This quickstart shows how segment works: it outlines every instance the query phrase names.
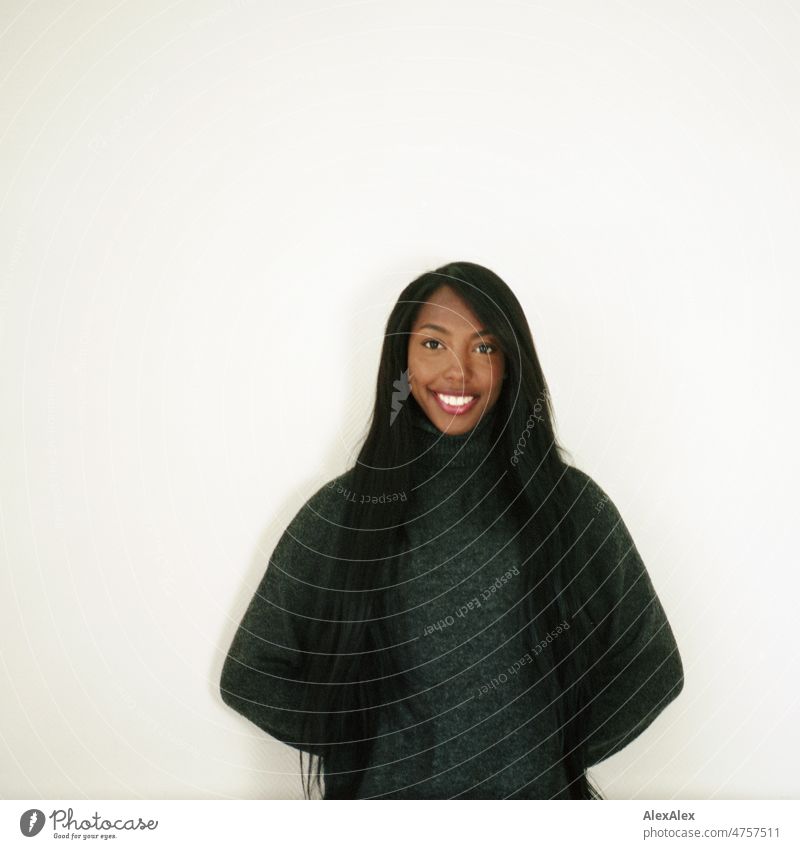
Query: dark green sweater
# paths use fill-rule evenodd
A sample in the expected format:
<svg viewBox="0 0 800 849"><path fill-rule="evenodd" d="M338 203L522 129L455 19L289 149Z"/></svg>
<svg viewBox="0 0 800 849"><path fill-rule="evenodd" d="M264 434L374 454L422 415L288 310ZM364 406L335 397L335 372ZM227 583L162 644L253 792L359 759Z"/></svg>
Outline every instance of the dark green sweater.
<svg viewBox="0 0 800 849"><path fill-rule="evenodd" d="M418 463L431 477L415 496L421 516L407 527L412 551L406 580L396 587L391 617L393 641L411 685L409 697L382 711L379 734L357 798L569 798L560 760L558 725L553 708L532 683L533 654L546 651L570 623L539 635L541 642L533 646L519 631L518 606L525 558L516 530L496 485L500 472L485 461L489 430L486 417L468 435L445 436L422 414L413 414L421 448ZM590 766L616 753L646 729L683 688L683 669L674 636L650 578L625 525L607 494L587 474L568 466L581 494L574 508L581 533L576 548L580 593L592 622L598 660L592 669L588 756ZM304 657L298 648L314 584L327 585L319 570L320 555L328 555L348 497L352 500L351 470L316 491L290 523L278 543L260 585L242 619L221 673L222 700L268 733L291 746L299 740L301 670ZM337 755L325 764L326 788L348 765L346 747L336 746Z"/></svg>

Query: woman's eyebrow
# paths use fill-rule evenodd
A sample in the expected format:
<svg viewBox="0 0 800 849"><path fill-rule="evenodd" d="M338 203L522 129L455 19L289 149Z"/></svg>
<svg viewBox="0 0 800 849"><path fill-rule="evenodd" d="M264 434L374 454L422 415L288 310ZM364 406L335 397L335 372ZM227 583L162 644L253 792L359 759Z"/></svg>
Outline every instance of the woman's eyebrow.
<svg viewBox="0 0 800 849"><path fill-rule="evenodd" d="M421 330L425 328L430 328L440 333L448 335L451 333L448 329L438 325L430 323L419 326L418 330ZM487 329L483 329L473 334L471 338L482 336L493 335L491 331Z"/></svg>

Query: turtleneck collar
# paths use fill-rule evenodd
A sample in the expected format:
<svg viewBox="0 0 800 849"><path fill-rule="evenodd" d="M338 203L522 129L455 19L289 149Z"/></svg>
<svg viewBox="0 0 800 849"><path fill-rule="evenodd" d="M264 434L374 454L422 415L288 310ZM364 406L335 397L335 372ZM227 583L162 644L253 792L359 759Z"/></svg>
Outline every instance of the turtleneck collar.
<svg viewBox="0 0 800 849"><path fill-rule="evenodd" d="M417 461L442 466L454 467L473 466L481 463L485 458L492 443L490 438L494 409L482 417L472 429L463 434L453 435L445 434L436 427L412 397L411 410L411 420L414 430L415 437L420 446Z"/></svg>

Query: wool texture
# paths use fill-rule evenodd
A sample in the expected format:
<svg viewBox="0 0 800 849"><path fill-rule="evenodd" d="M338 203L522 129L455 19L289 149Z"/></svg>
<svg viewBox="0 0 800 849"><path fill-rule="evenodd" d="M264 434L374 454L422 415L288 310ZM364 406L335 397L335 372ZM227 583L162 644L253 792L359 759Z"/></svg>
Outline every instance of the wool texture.
<svg viewBox="0 0 800 849"><path fill-rule="evenodd" d="M420 451L415 463L421 482L413 494L415 518L407 524L408 550L397 585L391 589L387 621L397 662L404 671L406 697L379 710L379 730L356 798L566 799L559 726L551 700L536 680L534 656L552 650L553 641L562 639L573 623L566 620L549 631L521 629L518 611L527 553L498 487L499 470L486 460L491 430L486 416L468 434L444 435L422 413L413 413ZM572 509L580 531L574 549L579 595L594 626L587 737L588 767L610 757L643 733L683 689L683 668L676 640L651 579L620 513L604 490L585 472L566 466L579 495ZM334 558L331 544L348 498L362 497L351 490L351 470L319 487L292 519L277 544L264 575L241 620L223 666L220 687L224 702L276 739L299 749L304 632L315 586L325 585L324 568L347 568ZM349 767L345 745L325 759L324 775L327 788ZM410 498L412 494L386 493L386 499Z"/></svg>

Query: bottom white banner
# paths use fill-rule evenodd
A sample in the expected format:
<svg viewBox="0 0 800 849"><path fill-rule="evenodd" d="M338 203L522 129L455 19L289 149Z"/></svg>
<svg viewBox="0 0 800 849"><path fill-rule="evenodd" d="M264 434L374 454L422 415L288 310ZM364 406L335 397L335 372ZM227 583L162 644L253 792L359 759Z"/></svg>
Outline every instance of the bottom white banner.
<svg viewBox="0 0 800 849"><path fill-rule="evenodd" d="M796 801L718 801L656 800L584 802L554 801L402 801L379 800L311 802L291 801L165 800L0 800L0 846L34 845L30 841L69 843L93 841L121 847L236 846L304 846L317 839L327 849L365 847L387 849L415 846L499 847L508 841L524 841L530 845L612 847L678 844L800 847L800 804Z"/></svg>

